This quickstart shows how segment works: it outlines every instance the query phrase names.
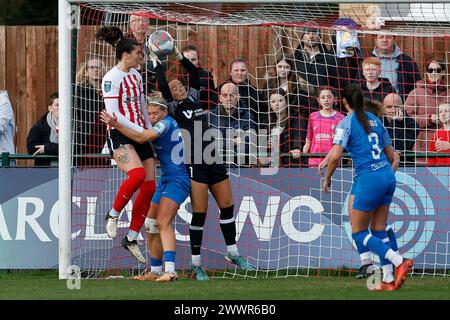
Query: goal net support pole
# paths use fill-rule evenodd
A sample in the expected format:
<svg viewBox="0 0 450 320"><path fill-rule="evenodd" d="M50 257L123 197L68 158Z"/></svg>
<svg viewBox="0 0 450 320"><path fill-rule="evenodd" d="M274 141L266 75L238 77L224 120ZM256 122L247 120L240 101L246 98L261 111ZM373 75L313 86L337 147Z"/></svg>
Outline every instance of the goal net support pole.
<svg viewBox="0 0 450 320"><path fill-rule="evenodd" d="M70 42L72 21L71 23L70 3L65 0L59 0L58 13L58 28L59 38L58 49L59 67L58 74L59 98L61 107L59 113L59 129L59 200L59 279L67 279L70 274L69 268L71 264L71 155L71 62L71 51Z"/></svg>

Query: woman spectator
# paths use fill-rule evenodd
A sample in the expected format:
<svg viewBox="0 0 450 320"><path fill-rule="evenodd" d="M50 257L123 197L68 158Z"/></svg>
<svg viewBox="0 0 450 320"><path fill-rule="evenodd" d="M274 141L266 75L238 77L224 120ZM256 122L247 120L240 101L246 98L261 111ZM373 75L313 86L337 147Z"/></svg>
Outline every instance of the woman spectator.
<svg viewBox="0 0 450 320"><path fill-rule="evenodd" d="M256 127L259 128L263 125L267 123L267 106L262 102L262 98L260 94L256 88L251 84L248 78L248 69L247 64L245 60L241 58L236 58L231 62L230 69L230 78L229 80L239 87L238 88L240 99L242 99L249 108L252 116L256 123Z"/></svg>
<svg viewBox="0 0 450 320"><path fill-rule="evenodd" d="M271 110L269 117L269 121L268 125L269 129L269 136L268 145L271 150L272 156L279 155L281 160L280 167L299 166L300 164L300 150L302 142L300 136L300 128L306 128L306 121L296 114L290 117L290 110L287 98L287 94L283 89L279 89L269 94L269 103ZM273 150L278 144L279 150Z"/></svg>
<svg viewBox="0 0 450 320"><path fill-rule="evenodd" d="M74 141L76 155L82 157L77 157L74 166L96 166L105 164L104 159L97 157L88 157L87 154L100 154L104 145L106 138L106 126L100 122L99 113L104 107L103 100L100 88L103 75L103 65L102 61L96 58L92 57L82 64L76 76L75 101L73 124L75 134Z"/></svg>
<svg viewBox="0 0 450 320"><path fill-rule="evenodd" d="M416 151L428 151L432 137L438 126L437 106L447 98L448 93L446 87L446 83L444 75L446 75L445 64L435 59L434 59L427 64L425 79L417 82L416 87L408 96L405 102L405 105L407 114L415 119L420 129L414 149Z"/></svg>
<svg viewBox="0 0 450 320"><path fill-rule="evenodd" d="M275 64L275 68L268 71L267 78L267 86L266 88L269 92L278 89L283 89L287 94L289 105L291 108L291 113L304 112L307 118L309 115L309 101L308 97L314 95L314 88L308 84L306 80L296 75L295 70L294 57L291 55L285 55L282 53L276 56Z"/></svg>
<svg viewBox="0 0 450 320"><path fill-rule="evenodd" d="M48 106L48 111L31 129L27 138L27 143L28 153L34 156L39 154L52 155L58 156L59 128L59 104L58 93L56 92L49 97ZM44 159L35 159L35 166L44 166L57 165L57 161L55 161Z"/></svg>

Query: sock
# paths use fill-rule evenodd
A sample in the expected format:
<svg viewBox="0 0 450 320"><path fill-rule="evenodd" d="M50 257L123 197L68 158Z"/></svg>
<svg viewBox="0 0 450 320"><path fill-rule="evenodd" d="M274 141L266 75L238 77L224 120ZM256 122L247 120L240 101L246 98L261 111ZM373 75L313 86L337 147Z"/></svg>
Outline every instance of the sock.
<svg viewBox="0 0 450 320"><path fill-rule="evenodd" d="M380 258L385 258L392 262L396 267L401 264L403 259L400 255L396 253L391 249L384 243L379 239L368 232L368 230L364 230L357 233L353 233L352 236L358 246L366 246L372 251L379 255Z"/></svg>
<svg viewBox="0 0 450 320"><path fill-rule="evenodd" d="M403 257L396 252L391 249L389 249L386 254L385 257L385 258L389 260L397 267L403 262Z"/></svg>
<svg viewBox="0 0 450 320"><path fill-rule="evenodd" d="M168 272L174 273L175 271L175 260L176 252L174 251L164 251L165 267L165 271Z"/></svg>
<svg viewBox="0 0 450 320"><path fill-rule="evenodd" d="M139 232L134 231L130 229L128 232L127 237L128 241L131 241L129 242L136 240L139 234Z"/></svg>
<svg viewBox="0 0 450 320"><path fill-rule="evenodd" d="M164 262L160 259L156 259L152 257L150 259L150 267L151 267L150 271L154 273L161 273L162 271L162 264Z"/></svg>
<svg viewBox="0 0 450 320"><path fill-rule="evenodd" d="M390 242L385 230L377 231L379 230L371 230L371 234L375 237L379 239L390 248ZM387 260L384 256L380 256L380 263L381 267L391 264L389 260Z"/></svg>
<svg viewBox="0 0 450 320"><path fill-rule="evenodd" d="M220 211L220 224L221 230L225 240L225 242L227 246L234 245L236 244L236 228L234 214L234 205L231 206L226 208L221 208Z"/></svg>
<svg viewBox="0 0 450 320"><path fill-rule="evenodd" d="M357 250L360 255L361 263L362 265L371 264L372 262L372 255L370 249L365 246L357 246Z"/></svg>
<svg viewBox="0 0 450 320"><path fill-rule="evenodd" d="M192 255L191 260L192 258L192 266L201 266L201 255Z"/></svg>
<svg viewBox="0 0 450 320"><path fill-rule="evenodd" d="M130 224L130 230L134 231L139 232L143 225L149 209L150 207L151 200L155 191L155 181L153 180L151 181L144 181L140 188L139 192L133 204L132 212L132 216Z"/></svg>
<svg viewBox="0 0 450 320"><path fill-rule="evenodd" d="M393 266L390 262L389 264L382 266L383 276L383 282L389 283L393 281L394 281L393 270Z"/></svg>
<svg viewBox="0 0 450 320"><path fill-rule="evenodd" d="M206 212L193 212L190 226L189 230L191 250L192 257L196 256L200 257L202 240L203 232L203 228L205 223L206 217ZM194 261L192 260L195 266Z"/></svg>
<svg viewBox="0 0 450 320"><path fill-rule="evenodd" d="M236 244L232 245L227 245L227 252L234 256L239 256L239 252Z"/></svg>
<svg viewBox="0 0 450 320"><path fill-rule="evenodd" d="M367 248L368 251L363 253L360 253L361 264L363 265L372 264L372 254L370 250L370 249Z"/></svg>
<svg viewBox="0 0 450 320"><path fill-rule="evenodd" d="M397 241L394 230L392 228L388 223L386 226L386 232L390 242L390 246L393 251L398 252L398 246Z"/></svg>
<svg viewBox="0 0 450 320"><path fill-rule="evenodd" d="M131 198L135 191L141 186L144 181L145 177L145 172L144 168L136 168L128 171L128 179L122 182L121 186L120 186L115 200L113 206L113 208L115 211L120 213L125 206Z"/></svg>
<svg viewBox="0 0 450 320"><path fill-rule="evenodd" d="M117 211L113 208L112 208L109 213L110 216L114 218L118 218L120 214L121 213Z"/></svg>

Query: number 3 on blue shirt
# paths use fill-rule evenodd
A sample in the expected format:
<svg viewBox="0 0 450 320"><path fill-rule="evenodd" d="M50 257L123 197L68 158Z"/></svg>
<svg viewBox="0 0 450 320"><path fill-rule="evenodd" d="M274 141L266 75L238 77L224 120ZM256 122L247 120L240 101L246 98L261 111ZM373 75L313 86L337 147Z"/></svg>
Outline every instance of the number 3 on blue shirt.
<svg viewBox="0 0 450 320"><path fill-rule="evenodd" d="M379 146L379 138L377 133L373 132L368 135L368 138L372 145L372 156L374 160L378 160L380 157L382 151Z"/></svg>

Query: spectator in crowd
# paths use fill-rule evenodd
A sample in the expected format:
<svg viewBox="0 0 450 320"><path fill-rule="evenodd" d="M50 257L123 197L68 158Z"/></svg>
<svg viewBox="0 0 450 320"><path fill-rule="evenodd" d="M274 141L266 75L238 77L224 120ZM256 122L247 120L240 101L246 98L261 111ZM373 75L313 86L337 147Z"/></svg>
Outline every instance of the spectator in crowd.
<svg viewBox="0 0 450 320"><path fill-rule="evenodd" d="M294 57L296 62L296 70L301 78L305 79L308 83L317 88L320 86L327 86L338 87L337 70L337 64L336 57L332 52L328 52L321 39L320 26L315 23L309 23L308 27L304 28L304 32L300 37L300 43L294 53Z"/></svg>
<svg viewBox="0 0 450 320"><path fill-rule="evenodd" d="M106 164L103 158L95 157L87 157L86 154L100 154L104 146L106 139L106 126L100 122L99 114L104 108L103 99L101 93L101 83L103 75L103 64L101 60L97 58L91 57L84 63L82 63L81 67L76 76L75 96L74 121L73 125L75 134L74 139L75 151L78 156L83 156L75 159L74 165L92 166L93 165L102 165Z"/></svg>
<svg viewBox="0 0 450 320"><path fill-rule="evenodd" d="M124 37L137 41L141 45L142 53L147 52L145 44L147 34L149 30L149 22L148 13L144 11L136 11L130 15L128 32L124 34ZM142 58L137 69L141 73L143 80L145 93L148 95L156 90L156 77L155 72L152 65L149 61L145 59L144 54L142 54ZM162 66L166 69L166 61L163 61Z"/></svg>
<svg viewBox="0 0 450 320"><path fill-rule="evenodd" d="M383 123L388 132L395 150L401 152L401 162L413 163L414 159L410 158L405 158L404 153L408 151L412 151L416 141L417 131L417 123L405 113L403 103L401 97L395 93L390 93L384 98L383 103L385 114L383 118Z"/></svg>
<svg viewBox="0 0 450 320"><path fill-rule="evenodd" d="M34 156L39 154L52 155L58 156L59 123L59 102L58 93L56 92L49 97L48 104L48 111L31 129L27 138L27 143L28 153ZM57 161L42 159L35 159L35 166L45 166L56 165Z"/></svg>
<svg viewBox="0 0 450 320"><path fill-rule="evenodd" d="M136 40L139 44L143 45L145 42L145 37L149 27L149 19L145 16L147 12L143 11L137 11L130 15L129 24L129 28L128 32L124 35L125 37L130 38Z"/></svg>
<svg viewBox="0 0 450 320"><path fill-rule="evenodd" d="M246 165L250 164L250 142L256 144L255 140L251 139L251 135L255 129L255 124L250 113L247 108L241 106L244 102L240 100L237 86L234 83L228 82L221 85L219 97L220 104L213 109L209 114L211 128L219 128L221 134L220 149L224 151L224 162L240 165ZM237 156L232 157L233 153Z"/></svg>
<svg viewBox="0 0 450 320"><path fill-rule="evenodd" d="M202 94L199 101L205 106L205 109L212 109L217 103L217 89L214 83L214 79L211 73L207 70L201 67L200 64L199 55L197 47L193 45L188 45L182 49L181 48L181 53L190 61L191 61L193 65L197 67L200 77L200 89L202 90ZM189 83L193 82L189 78Z"/></svg>
<svg viewBox="0 0 450 320"><path fill-rule="evenodd" d="M250 82L248 78L249 74L247 65L246 61L242 58L237 58L233 60L230 66L230 79L234 84L238 86L239 94L240 97L250 109L251 115L257 126L263 125L267 123L267 106L262 102L261 98L262 98L258 91Z"/></svg>
<svg viewBox="0 0 450 320"><path fill-rule="evenodd" d="M2 164L1 153L6 152L13 154L15 153L14 139L15 131L15 120L13 110L7 92L0 90L0 165ZM10 161L10 165L14 165L14 162Z"/></svg>
<svg viewBox="0 0 450 320"><path fill-rule="evenodd" d="M427 164L450 166L450 103L446 102L448 103L443 103L438 106L438 114L439 120L442 125L442 128L436 131L433 135L430 146L430 151L434 152L445 153L449 154L449 156L445 158L428 158Z"/></svg>
<svg viewBox="0 0 450 320"><path fill-rule="evenodd" d="M334 131L338 124L344 117L344 115L334 109L337 101L337 94L333 88L329 87L320 87L318 90L318 95L317 97L321 110L312 113L309 117L307 135L305 144L303 147L303 153L328 153L331 149L333 145ZM316 167L324 160L320 158L310 158L308 162L310 167Z"/></svg>
<svg viewBox="0 0 450 320"><path fill-rule="evenodd" d="M364 78L361 82L361 88L363 93L364 99L371 101L378 101L382 103L385 96L393 92L395 92L391 84L388 79L380 78L381 70L381 63L379 59L374 57L370 57L363 60L362 65L362 70Z"/></svg>
<svg viewBox="0 0 450 320"><path fill-rule="evenodd" d="M214 80L213 76L210 71L207 70L200 66L199 53L199 52L196 46L192 45L186 45L182 50L182 54L189 60L199 69L200 79L200 88L202 89L206 89L214 91L216 91Z"/></svg>
<svg viewBox="0 0 450 320"><path fill-rule="evenodd" d="M337 89L341 92L351 83L360 81L361 77L360 71L362 62L362 54L357 32L355 31L358 27L358 25L353 19L347 18L341 18L336 20L333 27L336 31L333 40L337 63L338 85ZM340 109L345 111L345 107Z"/></svg>
<svg viewBox="0 0 450 320"><path fill-rule="evenodd" d="M268 146L272 156L279 156L280 162L278 165L283 167L290 166L299 166L301 162L300 158L302 142L300 139L300 128L306 128L306 121L296 114L290 116L290 110L287 98L287 94L282 88L269 93L269 103L271 110L268 123L269 131ZM273 150L278 146L279 150Z"/></svg>
<svg viewBox="0 0 450 320"><path fill-rule="evenodd" d="M414 89L414 84L421 79L416 62L399 48L395 41L395 37L393 35L385 34L378 34L376 40L376 46L372 52L372 56L379 58L381 63L381 77L389 80L395 90L402 98L404 100L409 93Z"/></svg>
<svg viewBox="0 0 450 320"><path fill-rule="evenodd" d="M280 53L275 58L275 67L268 71L267 76L266 92L270 92L280 88L287 92L289 105L292 114L300 112L305 114L307 119L309 115L309 108L310 106L308 97L314 95L314 87L309 85L305 79L296 75L295 68L294 57L291 55L285 55L284 53Z"/></svg>
<svg viewBox="0 0 450 320"><path fill-rule="evenodd" d="M414 148L415 151L427 151L429 148L432 136L438 126L437 106L448 98L448 92L444 75L446 75L445 64L434 59L427 64L425 79L417 82L416 87L408 96L405 102L406 110L407 114L415 119L420 128Z"/></svg>

